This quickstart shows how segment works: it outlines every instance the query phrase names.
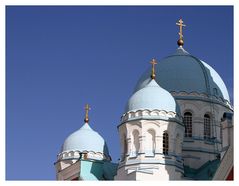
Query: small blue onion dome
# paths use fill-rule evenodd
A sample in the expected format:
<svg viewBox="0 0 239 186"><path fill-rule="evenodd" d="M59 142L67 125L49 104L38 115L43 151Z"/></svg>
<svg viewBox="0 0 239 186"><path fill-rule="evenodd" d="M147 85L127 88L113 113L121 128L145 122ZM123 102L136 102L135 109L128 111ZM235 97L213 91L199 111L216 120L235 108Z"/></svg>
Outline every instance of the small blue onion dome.
<svg viewBox="0 0 239 186"><path fill-rule="evenodd" d="M146 109L152 110L156 109L159 110L164 110L168 112L171 111L176 113L178 112L178 108L175 100L171 94L167 91L158 85L156 81L154 79L150 79L152 80L143 88L135 92L130 98L127 104L126 108L126 112L139 110Z"/></svg>
<svg viewBox="0 0 239 186"><path fill-rule="evenodd" d="M156 80L165 89L170 92L172 91L179 92L185 92L192 93L190 92L204 93L210 96L211 95L221 98L230 102L228 91L222 79L216 71L210 66L206 63L199 59L191 55L181 46L177 48L175 53L161 60L160 61L155 70L157 75ZM150 77L151 69L148 69L141 77L136 85L135 92L146 86L150 80L149 75Z"/></svg>
<svg viewBox="0 0 239 186"><path fill-rule="evenodd" d="M67 137L62 147L62 152L69 151L75 151L77 150L82 152L84 151L88 151L99 152L106 155L107 156L109 156L109 154L107 146L103 138L95 131L90 127L88 123L85 123L81 128L73 133Z"/></svg>

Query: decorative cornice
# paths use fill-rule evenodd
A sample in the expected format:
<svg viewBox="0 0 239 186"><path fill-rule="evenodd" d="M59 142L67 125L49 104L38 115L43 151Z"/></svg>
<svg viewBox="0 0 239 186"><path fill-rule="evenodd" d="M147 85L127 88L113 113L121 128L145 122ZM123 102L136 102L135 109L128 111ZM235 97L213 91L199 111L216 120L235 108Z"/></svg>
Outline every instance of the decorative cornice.
<svg viewBox="0 0 239 186"><path fill-rule="evenodd" d="M205 153L212 154L218 154L221 153L217 150L211 150L204 148L198 148L200 147L196 148L192 147L187 147L183 146L182 148L182 152L186 151L197 152Z"/></svg>
<svg viewBox="0 0 239 186"><path fill-rule="evenodd" d="M190 143L196 141L203 141L203 142L211 145L215 145L215 143L222 144L221 140L212 138L204 139L204 137L194 135L191 137L184 137L184 141L182 142L186 143L188 142Z"/></svg>
<svg viewBox="0 0 239 186"><path fill-rule="evenodd" d="M89 151L85 151L87 150L80 152L82 151L76 150L72 150L70 151L66 151L62 152L57 155L57 159L58 161L63 160L75 158L84 159L90 159L103 160L107 160L111 161L111 157L110 156L106 156L106 155L100 152Z"/></svg>
<svg viewBox="0 0 239 186"><path fill-rule="evenodd" d="M213 95L209 95L205 93L200 93L195 91L191 92L182 91L178 92L174 91L170 91L170 92L175 99L180 99L181 97L184 98L188 97L197 99L197 100L213 102L214 103L220 104L224 106L229 107L229 109L233 110L233 108L231 104L230 104L228 100L226 100L221 97Z"/></svg>
<svg viewBox="0 0 239 186"><path fill-rule="evenodd" d="M184 163L180 163L175 160L158 159L147 160L145 159L143 160L131 160L126 163L127 162L124 162L120 164L119 163L118 169L125 167L132 166L130 167L134 166L138 166L139 164L143 165L141 164L161 165L159 164L163 165L174 166L178 168L182 171L184 171L183 164Z"/></svg>
<svg viewBox="0 0 239 186"><path fill-rule="evenodd" d="M152 119L158 118L159 119L164 119L162 120L173 118L180 120L183 119L177 113L170 111L168 112L164 110L160 110L156 109L152 110L146 109L141 109L143 110L130 111L122 115L121 119L121 123L123 123L127 121L135 118L135 119L144 117L148 119L150 119L152 116Z"/></svg>
<svg viewBox="0 0 239 186"><path fill-rule="evenodd" d="M208 98L210 97L205 93L200 93L195 91L191 92L182 91L178 92L174 91L169 92L174 96L194 96Z"/></svg>

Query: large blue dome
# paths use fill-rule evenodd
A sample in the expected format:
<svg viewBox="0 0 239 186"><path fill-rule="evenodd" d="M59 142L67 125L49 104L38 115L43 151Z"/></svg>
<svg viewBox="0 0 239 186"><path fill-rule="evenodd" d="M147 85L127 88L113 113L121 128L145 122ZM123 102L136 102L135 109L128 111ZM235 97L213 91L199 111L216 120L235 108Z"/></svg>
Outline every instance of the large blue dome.
<svg viewBox="0 0 239 186"><path fill-rule="evenodd" d="M162 88L157 84L155 80L151 80L145 87L135 92L130 98L127 104L125 112L132 111L134 111L144 109L154 110L155 109L169 111L167 112L172 111L176 113L178 109L176 102L172 95L167 91Z"/></svg>
<svg viewBox="0 0 239 186"><path fill-rule="evenodd" d="M221 98L230 102L229 94L225 85L223 81L219 75L214 69L204 62L186 52L181 46L176 51L176 53L165 58L160 61L156 68L156 81L165 89L170 92L173 91L178 92L182 92L182 91L190 93L191 92L204 93L208 95L213 95ZM136 86L135 92L146 86L150 80L150 75L151 71L149 68L141 77Z"/></svg>
<svg viewBox="0 0 239 186"><path fill-rule="evenodd" d="M80 129L76 131L66 138L66 139L62 147L62 152L69 151L73 151L77 150L82 152L84 151L88 151L99 152L106 155L109 155L107 146L103 138L96 132L90 127L88 123L85 123Z"/></svg>

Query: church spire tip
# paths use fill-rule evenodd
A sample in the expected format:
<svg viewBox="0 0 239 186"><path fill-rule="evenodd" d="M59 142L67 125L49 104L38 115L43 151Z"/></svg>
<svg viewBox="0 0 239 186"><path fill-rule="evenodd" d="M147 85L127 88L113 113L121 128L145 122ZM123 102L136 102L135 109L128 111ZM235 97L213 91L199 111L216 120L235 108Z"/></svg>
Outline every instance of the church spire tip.
<svg viewBox="0 0 239 186"><path fill-rule="evenodd" d="M183 25L183 21L181 17L178 22L175 24L178 25L180 30L178 34L180 35L178 36L180 36L178 41L177 42L178 46L183 46L184 45L183 36L183 27L187 26L184 24Z"/></svg>
<svg viewBox="0 0 239 186"><path fill-rule="evenodd" d="M155 79L156 75L155 74L155 66L157 63L158 62L154 59L151 59L153 60L149 62L152 64L151 78L151 79Z"/></svg>
<svg viewBox="0 0 239 186"><path fill-rule="evenodd" d="M90 109L89 104L86 104L84 110L85 108L85 115L84 122L87 123L89 122L89 114L88 116L89 111L91 108Z"/></svg>

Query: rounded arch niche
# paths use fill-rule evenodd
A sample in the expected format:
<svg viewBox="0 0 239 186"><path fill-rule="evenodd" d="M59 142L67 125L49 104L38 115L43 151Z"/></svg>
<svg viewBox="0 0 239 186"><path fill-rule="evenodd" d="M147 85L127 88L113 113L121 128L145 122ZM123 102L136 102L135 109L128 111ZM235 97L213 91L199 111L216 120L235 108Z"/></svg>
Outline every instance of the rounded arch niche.
<svg viewBox="0 0 239 186"><path fill-rule="evenodd" d="M154 156L156 144L155 139L156 133L154 129L148 129L146 133L146 141L145 146L146 152L145 150L146 156Z"/></svg>
<svg viewBox="0 0 239 186"><path fill-rule="evenodd" d="M139 134L138 130L134 130L132 133L132 144L131 153L131 157L137 156L137 155L139 151L140 146L139 139Z"/></svg>

